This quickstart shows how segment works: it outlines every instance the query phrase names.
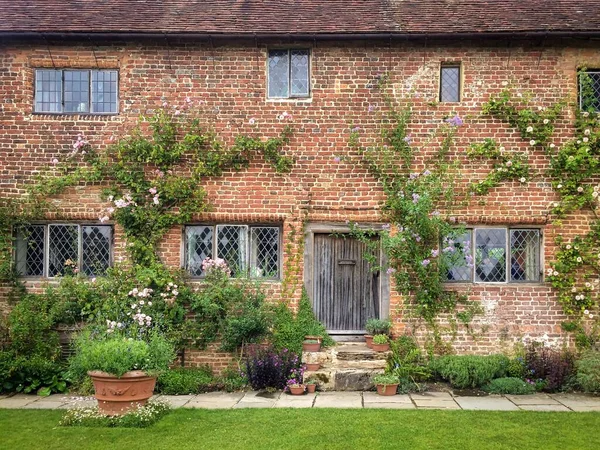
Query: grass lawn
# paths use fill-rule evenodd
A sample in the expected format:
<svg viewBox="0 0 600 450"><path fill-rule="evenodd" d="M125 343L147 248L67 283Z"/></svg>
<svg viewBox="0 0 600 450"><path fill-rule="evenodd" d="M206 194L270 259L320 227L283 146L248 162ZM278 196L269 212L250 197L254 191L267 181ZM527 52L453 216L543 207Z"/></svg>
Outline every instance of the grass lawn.
<svg viewBox="0 0 600 450"><path fill-rule="evenodd" d="M209 410L177 409L149 429L118 429L71 427L59 427L58 423L64 412L36 410L0 410L0 449L79 449L145 449L220 449L410 449L600 449L600 413L506 412L419 410L412 411L390 410L284 409Z"/></svg>

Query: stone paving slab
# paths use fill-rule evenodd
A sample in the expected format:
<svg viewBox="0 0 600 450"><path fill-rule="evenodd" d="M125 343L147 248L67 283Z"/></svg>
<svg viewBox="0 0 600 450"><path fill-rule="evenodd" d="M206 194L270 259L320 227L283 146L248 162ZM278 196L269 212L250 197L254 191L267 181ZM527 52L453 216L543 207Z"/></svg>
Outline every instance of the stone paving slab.
<svg viewBox="0 0 600 450"><path fill-rule="evenodd" d="M344 392L323 392L318 395L313 406L316 408L362 408L362 392L356 392L346 391Z"/></svg>
<svg viewBox="0 0 600 450"><path fill-rule="evenodd" d="M560 405L560 403L547 394L533 394L531 395L506 395L506 398L514 403L519 406L524 405Z"/></svg>
<svg viewBox="0 0 600 450"><path fill-rule="evenodd" d="M554 394L552 397L559 402L570 409L574 411L580 412L593 411L600 411L600 397L596 396L592 396L580 394Z"/></svg>
<svg viewBox="0 0 600 450"><path fill-rule="evenodd" d="M173 408L183 407L194 398L197 396L193 395L160 395L157 399L169 402Z"/></svg>
<svg viewBox="0 0 600 450"><path fill-rule="evenodd" d="M411 394L411 397L417 408L430 409L460 409L460 407L449 393L443 392L426 392L422 394Z"/></svg>
<svg viewBox="0 0 600 450"><path fill-rule="evenodd" d="M507 411L518 410L520 409L512 402L508 399L500 396L488 396L484 397L455 397L454 399L463 410L501 410Z"/></svg>
<svg viewBox="0 0 600 450"><path fill-rule="evenodd" d="M232 408L243 398L244 394L243 392L234 393L220 392L210 392L212 393L201 394L194 397L183 407L188 408L222 409L227 409Z"/></svg>
<svg viewBox="0 0 600 450"><path fill-rule="evenodd" d="M271 393L265 392L250 391L245 393L245 395L241 398L239 402L234 405L233 408L270 408L274 406L276 402L279 398L282 393L280 392L275 392Z"/></svg>
<svg viewBox="0 0 600 450"><path fill-rule="evenodd" d="M535 411L545 411L564 412L568 412L571 410L565 406L561 404L556 404L534 405L528 404L530 405L519 405L520 410Z"/></svg>
<svg viewBox="0 0 600 450"><path fill-rule="evenodd" d="M37 401L41 398L33 395L17 394L16 395L0 400L0 408L15 409L22 408L33 403Z"/></svg>
<svg viewBox="0 0 600 450"><path fill-rule="evenodd" d="M410 404L414 406L410 397L408 394L403 394L391 396L382 396L377 394L376 392L367 391L363 393L363 402L365 406L372 403L399 403Z"/></svg>
<svg viewBox="0 0 600 450"><path fill-rule="evenodd" d="M275 401L274 407L279 408L312 408L316 398L317 394L315 393L310 393L303 395L296 395L282 394L276 402Z"/></svg>

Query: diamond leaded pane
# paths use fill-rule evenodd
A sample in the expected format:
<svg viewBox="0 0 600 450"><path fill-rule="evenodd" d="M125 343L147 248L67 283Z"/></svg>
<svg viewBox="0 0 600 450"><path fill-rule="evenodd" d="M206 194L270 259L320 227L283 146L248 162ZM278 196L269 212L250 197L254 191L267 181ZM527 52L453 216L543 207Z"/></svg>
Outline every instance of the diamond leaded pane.
<svg viewBox="0 0 600 450"><path fill-rule="evenodd" d="M479 282L506 282L506 244L507 238L506 233L506 229L500 229L491 228L487 229L475 229L475 280Z"/></svg>
<svg viewBox="0 0 600 450"><path fill-rule="evenodd" d="M458 282L467 281L472 281L473 264L471 235L471 231L467 231L459 235L451 236L442 240L441 256L442 266L446 273L446 277L447 281L454 281Z"/></svg>
<svg viewBox="0 0 600 450"><path fill-rule="evenodd" d="M268 81L268 96L271 98L285 98L289 97L289 50L271 50L269 54Z"/></svg>
<svg viewBox="0 0 600 450"><path fill-rule="evenodd" d="M540 234L539 230L525 229L510 231L511 253L511 281L520 282L537 282L540 278Z"/></svg>
<svg viewBox="0 0 600 450"><path fill-rule="evenodd" d="M44 258L45 236L45 226L41 225L32 225L19 230L17 234L16 249L16 266L18 273L22 276L44 276Z"/></svg>
<svg viewBox="0 0 600 450"><path fill-rule="evenodd" d="M247 265L247 226L227 225L217 225L217 257L224 259L227 263L231 271L234 276L245 273Z"/></svg>
<svg viewBox="0 0 600 450"><path fill-rule="evenodd" d="M213 240L213 227L209 226L190 226L186 228L186 268L192 276L203 276L202 263L206 258L212 258Z"/></svg>
<svg viewBox="0 0 600 450"><path fill-rule="evenodd" d="M600 111L600 70L596 70L592 71L587 71L580 76L580 104L581 108L587 111Z"/></svg>
<svg viewBox="0 0 600 450"><path fill-rule="evenodd" d="M253 227L251 230L251 247L250 251L251 255L250 264L250 268L251 276L255 277L270 278L278 278L279 274L279 250L280 246L279 239L279 228L275 227Z"/></svg>
<svg viewBox="0 0 600 450"><path fill-rule="evenodd" d="M460 67L441 67L440 92L440 102L460 102Z"/></svg>
<svg viewBox="0 0 600 450"><path fill-rule="evenodd" d="M112 230L110 226L82 226L82 271L85 275L92 276L104 274L110 265L111 234Z"/></svg>
<svg viewBox="0 0 600 450"><path fill-rule="evenodd" d="M293 50L291 53L291 71L290 75L291 87L291 96L308 96L309 92L309 55L308 50Z"/></svg>
<svg viewBox="0 0 600 450"><path fill-rule="evenodd" d="M35 112L50 112L54 113L61 112L62 104L62 72L59 70L44 70L40 69L36 70L35 103Z"/></svg>
<svg viewBox="0 0 600 450"><path fill-rule="evenodd" d="M118 75L116 71L92 71L92 112L97 113L117 113L117 77Z"/></svg>
<svg viewBox="0 0 600 450"><path fill-rule="evenodd" d="M64 273L65 262L70 261L77 264L78 258L78 250L79 246L78 231L79 227L76 225L49 225L48 272L48 276L53 277Z"/></svg>
<svg viewBox="0 0 600 450"><path fill-rule="evenodd" d="M90 85L89 80L89 71L64 71L64 112L89 112L89 89Z"/></svg>

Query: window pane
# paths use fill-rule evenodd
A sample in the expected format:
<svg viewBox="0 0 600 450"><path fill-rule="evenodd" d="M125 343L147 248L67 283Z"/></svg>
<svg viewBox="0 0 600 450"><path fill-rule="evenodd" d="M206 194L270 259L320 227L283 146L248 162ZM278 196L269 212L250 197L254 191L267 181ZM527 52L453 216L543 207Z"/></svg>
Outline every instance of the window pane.
<svg viewBox="0 0 600 450"><path fill-rule="evenodd" d="M540 235L539 230L511 230L511 281L520 282L535 282L539 281L540 275Z"/></svg>
<svg viewBox="0 0 600 450"><path fill-rule="evenodd" d="M44 276L44 265L45 227L42 225L37 226L35 225L26 227L18 232L16 244L16 266L18 273L22 276Z"/></svg>
<svg viewBox="0 0 600 450"><path fill-rule="evenodd" d="M600 111L600 71L596 70L592 71L587 71L580 75L580 106L583 110L590 111Z"/></svg>
<svg viewBox="0 0 600 450"><path fill-rule="evenodd" d="M473 258L472 253L471 232L467 231L464 233L443 239L442 243L441 258L443 270L446 272L446 277L448 281L472 281Z"/></svg>
<svg viewBox="0 0 600 450"><path fill-rule="evenodd" d="M251 230L251 247L250 272L252 277L274 278L278 278L279 274L279 228L275 227L253 227Z"/></svg>
<svg viewBox="0 0 600 450"><path fill-rule="evenodd" d="M309 92L309 54L308 50L295 50L291 52L291 94L294 96L308 96Z"/></svg>
<svg viewBox="0 0 600 450"><path fill-rule="evenodd" d="M440 86L440 102L460 102L460 67L441 67Z"/></svg>
<svg viewBox="0 0 600 450"><path fill-rule="evenodd" d="M289 52L286 50L275 50L269 52L268 81L268 96L271 98L285 98L289 97Z"/></svg>
<svg viewBox="0 0 600 450"><path fill-rule="evenodd" d="M217 257L224 259L227 263L231 270L232 276L234 276L245 273L247 265L247 226L222 225L217 225Z"/></svg>
<svg viewBox="0 0 600 450"><path fill-rule="evenodd" d="M48 267L48 276L52 277L63 274L65 263L69 260L74 263L78 262L78 225L49 225L49 244Z"/></svg>
<svg viewBox="0 0 600 450"><path fill-rule="evenodd" d="M61 112L62 94L62 75L60 70L36 70L35 103L35 112Z"/></svg>
<svg viewBox="0 0 600 450"><path fill-rule="evenodd" d="M64 112L89 112L89 71L64 71Z"/></svg>
<svg viewBox="0 0 600 450"><path fill-rule="evenodd" d="M112 230L110 226L84 226L82 229L82 272L86 275L91 276L104 274L106 270L110 265L111 245L111 234Z"/></svg>
<svg viewBox="0 0 600 450"><path fill-rule="evenodd" d="M492 228L488 229L475 229L475 265L476 263L475 277L476 281L485 282L506 282L506 229L497 229Z"/></svg>
<svg viewBox="0 0 600 450"><path fill-rule="evenodd" d="M185 267L192 276L203 276L202 263L206 258L212 258L213 240L213 227L209 226L191 226L186 228L186 246Z"/></svg>
<svg viewBox="0 0 600 450"><path fill-rule="evenodd" d="M99 113L117 113L117 75L116 71L92 71L92 112Z"/></svg>

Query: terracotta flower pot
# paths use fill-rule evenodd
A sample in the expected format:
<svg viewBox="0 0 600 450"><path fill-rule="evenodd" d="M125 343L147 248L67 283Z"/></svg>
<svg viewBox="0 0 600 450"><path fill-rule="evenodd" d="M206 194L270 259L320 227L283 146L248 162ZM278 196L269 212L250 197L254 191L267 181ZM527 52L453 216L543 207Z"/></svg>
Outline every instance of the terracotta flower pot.
<svg viewBox="0 0 600 450"><path fill-rule="evenodd" d="M322 336L308 335L306 335L305 338L305 340L315 340L319 342L320 343L322 343Z"/></svg>
<svg viewBox="0 0 600 450"><path fill-rule="evenodd" d="M382 352L387 351L390 349L390 345L389 343L381 344L377 344L373 343L372 345L372 349L377 352Z"/></svg>
<svg viewBox="0 0 600 450"><path fill-rule="evenodd" d="M366 345L368 348L372 348L372 345L373 335L367 335L369 334L365 335L364 334Z"/></svg>
<svg viewBox="0 0 600 450"><path fill-rule="evenodd" d="M303 343L303 351L310 352L319 352L320 350L320 346L321 346L320 342L316 342L318 343Z"/></svg>
<svg viewBox="0 0 600 450"><path fill-rule="evenodd" d="M386 396L391 396L396 395L397 392L398 384L387 384L389 385L378 384L377 387L377 392L379 395Z"/></svg>
<svg viewBox="0 0 600 450"><path fill-rule="evenodd" d="M289 386L289 390L292 396L293 395L303 395L305 391L305 386L303 385L297 385L295 386Z"/></svg>
<svg viewBox="0 0 600 450"><path fill-rule="evenodd" d="M315 384L307 384L306 387L308 393L315 393L317 385Z"/></svg>
<svg viewBox="0 0 600 450"><path fill-rule="evenodd" d="M319 370L320 366L320 363L306 363L306 370L309 371L314 371Z"/></svg>
<svg viewBox="0 0 600 450"><path fill-rule="evenodd" d="M126 372L123 376L119 378L113 375L99 371L92 371L87 373L91 378L93 382L95 391L95 396L98 401L99 410L106 415L121 415L138 406L144 405L153 394L154 389L156 382L156 377L152 377L141 371L134 371Z"/></svg>

